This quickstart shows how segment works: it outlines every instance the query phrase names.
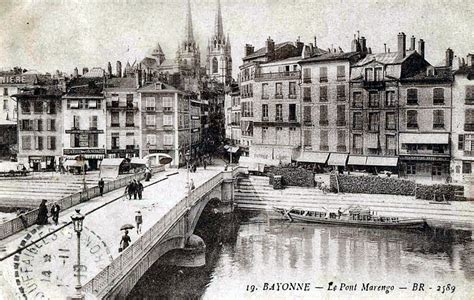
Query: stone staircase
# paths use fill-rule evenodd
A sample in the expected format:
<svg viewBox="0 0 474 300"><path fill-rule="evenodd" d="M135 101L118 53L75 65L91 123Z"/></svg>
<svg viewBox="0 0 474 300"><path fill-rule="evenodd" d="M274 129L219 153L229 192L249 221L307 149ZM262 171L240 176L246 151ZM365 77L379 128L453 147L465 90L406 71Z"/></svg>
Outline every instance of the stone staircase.
<svg viewBox="0 0 474 300"><path fill-rule="evenodd" d="M425 200L414 199L414 197L376 194L337 194L329 193L325 194L317 188L287 187L282 190L274 190L269 184L269 178L261 176L249 176L251 177L241 179L235 192L235 202L238 207L242 209L253 210L272 210L273 206L289 208L291 207L323 211L327 210L336 212L340 208L344 210L352 205L357 205L368 207L382 215L415 218L423 217L427 219L429 223L453 224L455 227L470 228L474 228L474 204L470 202L451 202L451 205L431 204Z"/></svg>

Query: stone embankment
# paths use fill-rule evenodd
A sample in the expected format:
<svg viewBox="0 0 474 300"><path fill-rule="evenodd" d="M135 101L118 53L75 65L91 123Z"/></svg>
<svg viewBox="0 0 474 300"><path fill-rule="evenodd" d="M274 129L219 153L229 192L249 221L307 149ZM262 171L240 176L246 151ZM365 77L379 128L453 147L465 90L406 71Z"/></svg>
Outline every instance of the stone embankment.
<svg viewBox="0 0 474 300"><path fill-rule="evenodd" d="M235 192L235 203L240 209L259 210L271 210L275 206L288 208L293 207L307 209L336 211L340 208L345 209L352 205L358 205L371 208L380 215L414 218L422 217L427 219L428 224L435 226L440 226L471 230L474 229L474 203L469 201L454 201L448 204L430 204L430 201L417 199L413 196L407 196L372 194L354 194L346 193L337 194L329 193L325 194L316 188L288 187L282 190L274 190L269 183L269 178L261 176L251 176L240 180Z"/></svg>

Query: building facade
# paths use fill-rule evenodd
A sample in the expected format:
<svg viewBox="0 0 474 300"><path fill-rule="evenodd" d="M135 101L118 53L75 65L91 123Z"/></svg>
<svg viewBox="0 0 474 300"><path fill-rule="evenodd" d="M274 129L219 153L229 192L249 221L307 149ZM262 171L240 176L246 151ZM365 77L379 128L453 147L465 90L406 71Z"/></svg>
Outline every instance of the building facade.
<svg viewBox="0 0 474 300"><path fill-rule="evenodd" d="M229 139L232 145L241 146L241 118L240 91L238 85L232 85L229 90L226 94L225 99L225 104L226 126L226 138Z"/></svg>
<svg viewBox="0 0 474 300"><path fill-rule="evenodd" d="M107 131L107 116L105 99L103 91L105 78L85 78L83 77L72 80L66 93L63 97L62 105L64 134L62 138L63 144L63 154L65 159L76 159L78 155L83 155L88 169L95 170L99 168L101 160L105 157L107 146L106 129Z"/></svg>

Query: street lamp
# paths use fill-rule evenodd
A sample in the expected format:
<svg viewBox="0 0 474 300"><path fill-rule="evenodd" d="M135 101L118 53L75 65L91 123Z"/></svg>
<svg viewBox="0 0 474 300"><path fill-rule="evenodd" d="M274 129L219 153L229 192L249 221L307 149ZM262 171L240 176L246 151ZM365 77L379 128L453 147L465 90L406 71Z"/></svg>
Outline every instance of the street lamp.
<svg viewBox="0 0 474 300"><path fill-rule="evenodd" d="M79 155L76 159L77 160L80 162L82 162L82 166L83 180L83 191L85 192L87 189L86 179L85 176L85 157L83 155Z"/></svg>
<svg viewBox="0 0 474 300"><path fill-rule="evenodd" d="M76 300L81 299L81 300L85 299L84 296L81 291L82 287L80 279L80 272L81 268L80 257L80 237L83 227L83 221L85 217L85 216L80 213L80 209L76 209L76 213L73 215L71 217L74 228L74 230L77 234L77 263L76 267L77 275L77 284L75 288L76 290L76 294L70 299L74 299Z"/></svg>

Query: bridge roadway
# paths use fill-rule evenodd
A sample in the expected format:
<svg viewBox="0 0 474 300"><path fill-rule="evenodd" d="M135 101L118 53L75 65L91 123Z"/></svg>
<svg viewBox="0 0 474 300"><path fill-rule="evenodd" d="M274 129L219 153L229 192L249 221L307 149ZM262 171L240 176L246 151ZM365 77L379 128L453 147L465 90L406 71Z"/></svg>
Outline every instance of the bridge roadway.
<svg viewBox="0 0 474 300"><path fill-rule="evenodd" d="M186 170L169 169L164 172L156 174L150 182L142 182L145 186L142 200L127 200L123 197L124 189L117 190L91 200L61 212L60 219L58 225L33 226L0 242L0 299L39 298L62 299L73 294L76 281L74 269L77 257L77 238L71 225L65 225L71 221L70 217L76 208L81 208L81 213L86 214L84 222L84 230L81 236L81 281L83 285L93 278L103 269L119 256L118 250L122 233L119 228L125 224L135 224L134 219L136 211L140 210L143 216L143 223L142 234L150 228L177 204L186 194L186 183L187 179ZM223 166L209 167L205 170L200 169L195 173L190 173L190 177L198 187L223 170ZM133 244L140 236L134 229L129 232ZM35 243L19 253L14 252L20 247L28 246L31 242Z"/></svg>

